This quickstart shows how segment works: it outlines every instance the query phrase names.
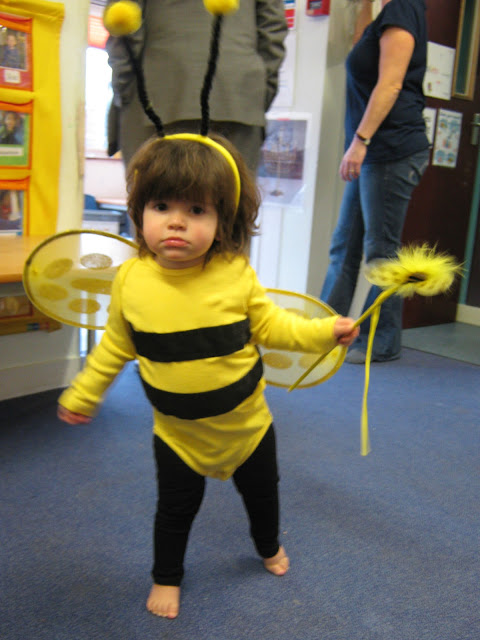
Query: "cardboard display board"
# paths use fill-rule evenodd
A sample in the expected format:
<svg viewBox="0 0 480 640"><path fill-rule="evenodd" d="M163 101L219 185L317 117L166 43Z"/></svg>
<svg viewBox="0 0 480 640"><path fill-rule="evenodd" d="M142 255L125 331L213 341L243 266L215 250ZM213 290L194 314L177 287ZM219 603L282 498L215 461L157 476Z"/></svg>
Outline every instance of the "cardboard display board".
<svg viewBox="0 0 480 640"><path fill-rule="evenodd" d="M61 147L60 35L64 14L64 4L42 0L17 0L13 3L0 0L0 200L0 233L20 235L47 235L55 233L58 209L58 187Z"/></svg>

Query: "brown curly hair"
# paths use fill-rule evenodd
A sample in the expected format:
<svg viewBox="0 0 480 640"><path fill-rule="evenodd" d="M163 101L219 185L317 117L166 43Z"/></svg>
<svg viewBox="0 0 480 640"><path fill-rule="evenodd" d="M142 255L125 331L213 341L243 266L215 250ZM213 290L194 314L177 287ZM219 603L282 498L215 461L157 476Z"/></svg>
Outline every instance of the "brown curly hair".
<svg viewBox="0 0 480 640"><path fill-rule="evenodd" d="M218 222L217 237L206 255L206 262L216 253L243 254L247 252L250 238L257 233L256 220L260 203L260 195L254 178L237 149L225 138L216 133L208 136L226 148L234 159L239 172L241 184L239 206L235 201L235 179L231 168L227 161L217 150L201 142L182 139L165 139L158 137L150 139L136 152L128 166L126 179L128 212L135 225L140 257L150 253L142 234L144 209L147 203L164 199L187 200L197 202L211 202L218 212Z"/></svg>

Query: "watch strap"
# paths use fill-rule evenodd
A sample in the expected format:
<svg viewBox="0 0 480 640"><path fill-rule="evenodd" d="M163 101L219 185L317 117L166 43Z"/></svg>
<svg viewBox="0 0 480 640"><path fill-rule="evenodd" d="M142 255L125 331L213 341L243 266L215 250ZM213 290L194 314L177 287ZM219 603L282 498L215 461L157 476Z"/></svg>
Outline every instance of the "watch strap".
<svg viewBox="0 0 480 640"><path fill-rule="evenodd" d="M370 145L371 141L371 138L367 138L358 133L358 132L359 131L355 132L355 136L366 146Z"/></svg>

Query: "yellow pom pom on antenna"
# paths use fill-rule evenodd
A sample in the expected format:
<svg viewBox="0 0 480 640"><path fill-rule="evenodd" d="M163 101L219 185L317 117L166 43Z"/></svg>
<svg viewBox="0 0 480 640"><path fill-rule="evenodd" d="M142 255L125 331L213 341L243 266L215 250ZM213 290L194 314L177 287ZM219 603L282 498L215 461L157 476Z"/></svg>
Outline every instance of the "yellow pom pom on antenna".
<svg viewBox="0 0 480 640"><path fill-rule="evenodd" d="M239 4L239 0L204 0L204 5L207 10L214 15L224 15L229 14L235 12L238 8Z"/></svg>
<svg viewBox="0 0 480 640"><path fill-rule="evenodd" d="M369 282L384 289L398 286L397 295L407 297L417 294L425 296L434 296L447 291L452 285L456 276L462 273L462 268L451 255L443 253L436 253L435 249L425 244L421 246L409 246L401 248L397 253L397 257L390 260L374 261L366 266L365 275Z"/></svg>
<svg viewBox="0 0 480 640"><path fill-rule="evenodd" d="M142 14L140 6L132 0L121 0L112 4L106 8L103 17L104 26L112 36L122 36L131 34L135 32L140 28L142 21Z"/></svg>

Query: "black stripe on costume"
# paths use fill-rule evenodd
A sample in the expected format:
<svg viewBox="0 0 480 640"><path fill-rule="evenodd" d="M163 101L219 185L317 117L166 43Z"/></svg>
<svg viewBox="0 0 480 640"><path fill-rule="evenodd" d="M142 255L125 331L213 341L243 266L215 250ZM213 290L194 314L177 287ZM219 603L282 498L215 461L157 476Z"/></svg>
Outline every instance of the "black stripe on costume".
<svg viewBox="0 0 480 640"><path fill-rule="evenodd" d="M248 318L244 320L230 324L169 333L150 333L136 331L132 326L132 338L138 354L154 362L180 362L229 355L244 348L250 339L250 326Z"/></svg>
<svg viewBox="0 0 480 640"><path fill-rule="evenodd" d="M262 361L260 357L251 370L241 379L227 386L214 390L198 393L174 393L161 390L152 386L142 378L142 382L148 399L157 410L167 415L172 415L179 418L192 420L224 414L232 410L252 394L260 381L263 373Z"/></svg>

